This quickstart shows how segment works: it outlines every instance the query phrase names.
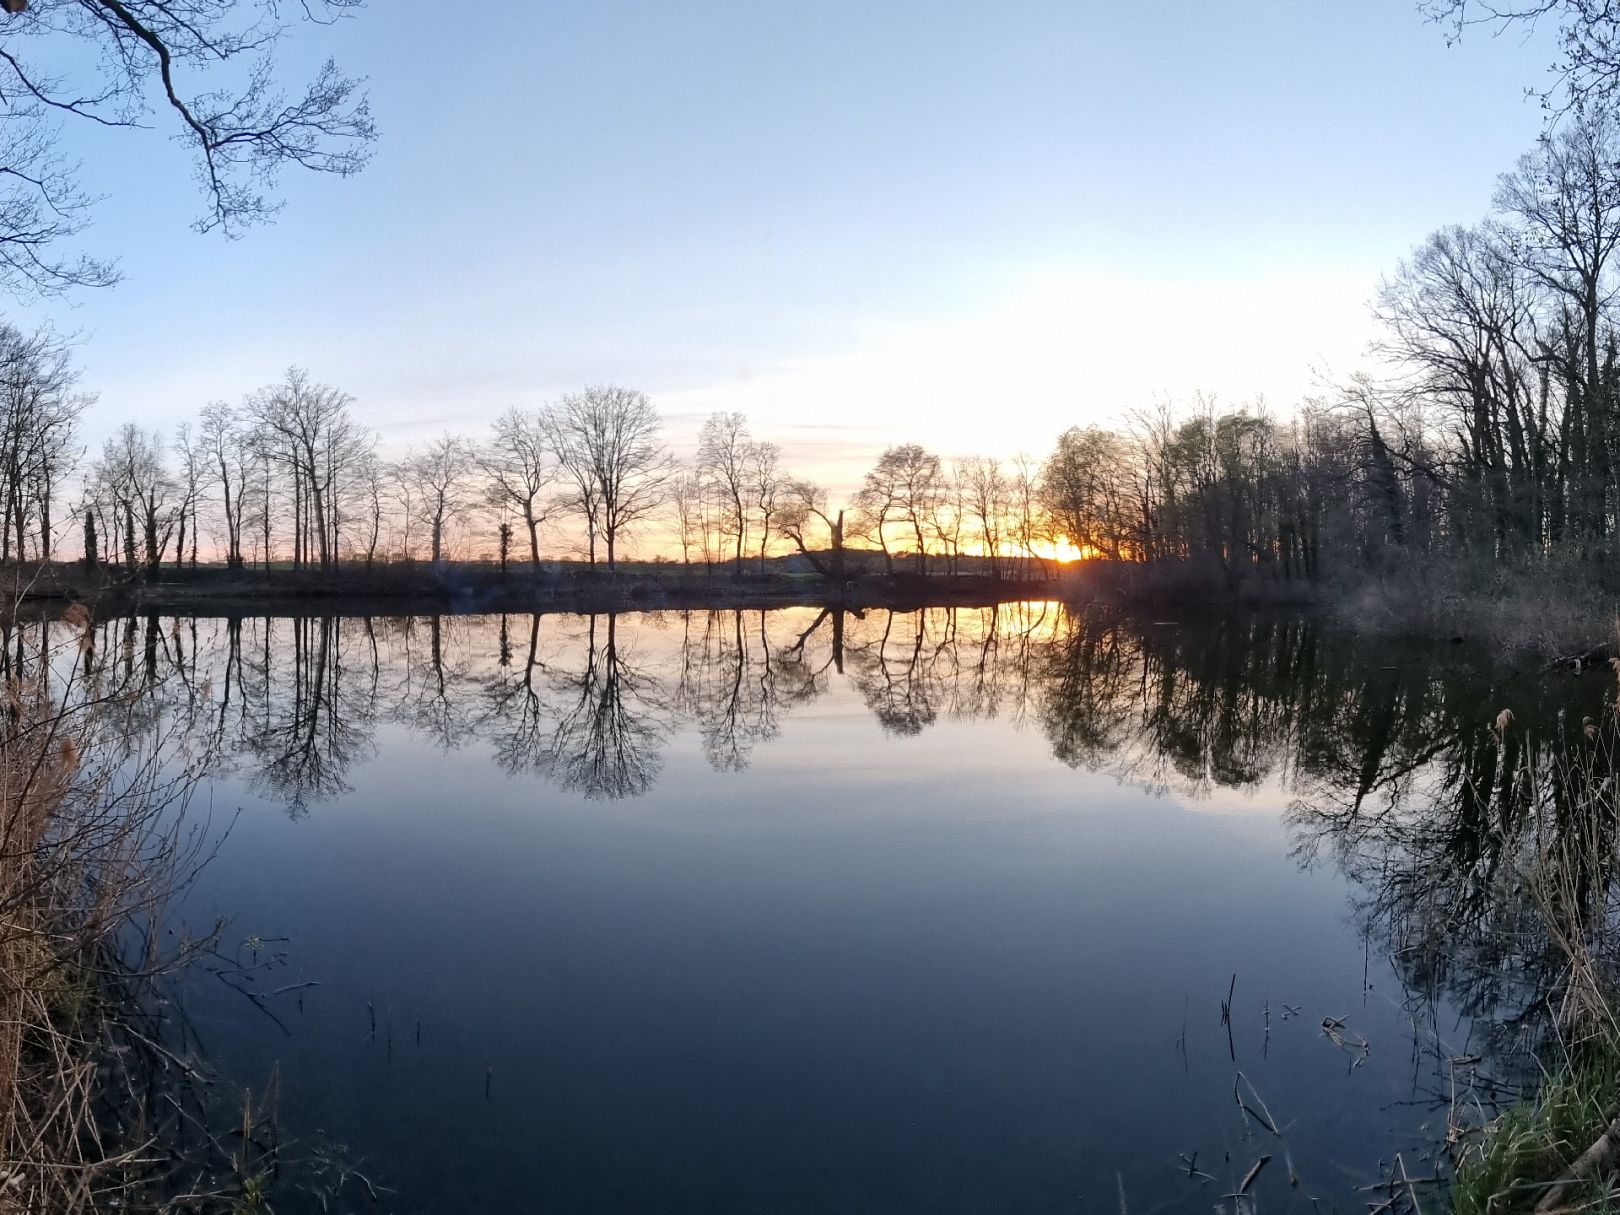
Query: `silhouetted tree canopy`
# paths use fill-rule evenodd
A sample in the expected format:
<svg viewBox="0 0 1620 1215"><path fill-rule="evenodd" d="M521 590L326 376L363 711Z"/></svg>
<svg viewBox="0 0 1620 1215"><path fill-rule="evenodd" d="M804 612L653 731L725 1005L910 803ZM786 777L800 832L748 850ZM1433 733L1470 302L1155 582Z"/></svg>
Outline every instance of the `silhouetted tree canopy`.
<svg viewBox="0 0 1620 1215"><path fill-rule="evenodd" d="M1547 109L1559 112L1572 108L1592 113L1609 107L1620 89L1620 10L1609 0L1522 0L1516 3L1488 3L1477 0L1420 0L1418 8L1425 16L1447 28L1451 41L1459 41L1471 27L1494 33L1555 23L1559 58L1551 65L1554 81L1549 87L1534 90Z"/></svg>
<svg viewBox="0 0 1620 1215"><path fill-rule="evenodd" d="M375 131L360 85L328 59L305 86L288 90L278 76L275 50L288 28L287 10L312 23L328 23L361 6L364 0L303 0L295 6L273 0L35 0L25 5L13 1L0 15L0 160L7 170L0 192L0 285L13 292L49 293L80 285L102 285L117 278L111 262L62 247L86 224L94 199L79 187L75 163L58 148L63 124L77 119L106 127L144 129L155 119L192 150L205 206L194 227L234 234L276 212L275 186L280 170L289 165L345 177L364 166ZM71 70L44 64L75 63Z"/></svg>

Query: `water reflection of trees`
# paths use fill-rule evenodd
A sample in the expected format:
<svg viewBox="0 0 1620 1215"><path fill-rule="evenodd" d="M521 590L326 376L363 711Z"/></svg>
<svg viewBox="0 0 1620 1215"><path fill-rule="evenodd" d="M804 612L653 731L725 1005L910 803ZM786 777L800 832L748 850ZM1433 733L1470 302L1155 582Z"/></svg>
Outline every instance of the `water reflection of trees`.
<svg viewBox="0 0 1620 1215"><path fill-rule="evenodd" d="M1313 833L1357 835L1444 765L1476 797L1487 766L1522 762L1481 736L1504 694L1490 671L1419 651L1399 657L1335 637L1329 644L1311 621L1227 620L1194 628L1030 603L979 609L724 611L589 616L172 619L134 616L101 623L84 662L154 688L151 713L192 712L267 794L308 805L343 793L351 765L373 754L378 726L391 722L447 751L485 744L504 771L538 776L607 797L649 789L670 738L690 730L717 771L744 769L796 709L830 694L853 695L893 736L916 736L942 720L998 719L1041 729L1059 761L1183 796L1277 780L1311 794Z"/></svg>
<svg viewBox="0 0 1620 1215"><path fill-rule="evenodd" d="M1058 761L1188 799L1275 782L1293 801L1290 819L1302 861L1336 863L1357 882L1357 910L1375 939L1387 942L1412 991L1446 994L1472 1012L1545 1007L1559 961L1533 932L1522 872L1552 842L1615 820L1609 772L1590 762L1614 728L1614 681L1606 675L1514 674L1446 647L1400 649L1328 633L1310 618L1231 618L1190 625L1031 603L978 609L722 611L590 616L177 619L142 616L102 621L77 655L86 677L149 690L132 710L154 730L182 723L215 759L297 814L346 792L353 766L377 753L376 733L386 722L447 751L485 748L502 771L601 800L640 796L655 786L669 747L689 735L716 771L745 769L800 709L825 697L846 697L902 742L944 720L996 719L1041 731ZM1583 862L1565 884L1591 905L1608 892L1608 868ZM16 626L0 635L0 674L13 675L24 654ZM1514 715L1504 730L1493 723L1503 707Z"/></svg>
<svg viewBox="0 0 1620 1215"><path fill-rule="evenodd" d="M580 666L555 670L551 679L559 700L555 724L546 740L540 769L563 788L582 792L588 798L618 799L640 795L650 789L659 771L667 710L661 679L634 664L631 648L618 637L618 617L589 617Z"/></svg>
<svg viewBox="0 0 1620 1215"><path fill-rule="evenodd" d="M1034 658L1060 612L1045 608L1002 608L971 612L719 611L617 616L184 618L131 616L100 621L81 652L87 676L145 691L137 708L151 723L181 721L210 745L217 771L233 771L296 814L348 792L352 767L375 755L378 728L396 726L446 752L485 745L501 769L603 799L637 796L653 787L671 738L689 730L716 771L744 770L794 710L843 688L861 697L888 732L913 735L940 717L1022 716L1034 699ZM21 660L10 633L1 638L0 674Z"/></svg>
<svg viewBox="0 0 1620 1215"><path fill-rule="evenodd" d="M1612 960L1620 720L1613 674L1507 669L1453 646L1407 647L1356 639L1301 617L1170 622L1032 603L979 609L726 611L584 616L173 619L147 615L101 621L77 647L47 646L43 623L0 624L0 679L28 679L31 655L55 649L89 688L116 692L130 754L142 751L141 737L192 737L199 765L233 773L296 815L344 795L386 729L494 764L514 779L600 801L648 794L677 747L726 774L748 768L812 706L870 715L901 764L910 739L948 721L997 721L1042 738L1060 763L1184 800L1261 790L1282 803L1300 862L1335 867L1352 880L1354 910L1373 950L1393 960L1415 1018L1430 1018L1433 1075L1451 1100L1465 1070L1484 1099L1533 1074L1569 992L1569 960L1548 923ZM1464 1042L1433 1019L1443 1006L1465 1013Z"/></svg>
<svg viewBox="0 0 1620 1215"><path fill-rule="evenodd" d="M357 648L358 638L332 618L303 618L249 621L252 659L243 662L243 621L226 621L226 657L220 708L220 730L224 729L233 674L240 690L232 752L242 758L267 796L284 802L292 813L303 814L311 803L325 801L350 790L345 773L353 763L372 754L377 701L378 669L372 654Z"/></svg>
<svg viewBox="0 0 1620 1215"><path fill-rule="evenodd" d="M1290 817L1302 857L1329 859L1356 881L1358 913L1371 940L1385 945L1409 992L1433 1002L1442 997L1474 1020L1475 1048L1498 1060L1513 1060L1532 1075L1566 989L1569 958L1554 938L1570 930L1602 953L1606 948L1615 848L1614 760L1617 731L1613 678L1529 671L1517 675L1485 666L1441 671L1403 662L1356 686L1340 730L1315 729Z"/></svg>
<svg viewBox="0 0 1620 1215"><path fill-rule="evenodd" d="M792 670L792 662L778 663L768 627L769 612L710 611L682 614L679 674L676 686L676 707L697 725L706 759L716 771L737 771L747 767L755 744L775 737L779 731L779 712L785 700L776 680L782 666Z"/></svg>

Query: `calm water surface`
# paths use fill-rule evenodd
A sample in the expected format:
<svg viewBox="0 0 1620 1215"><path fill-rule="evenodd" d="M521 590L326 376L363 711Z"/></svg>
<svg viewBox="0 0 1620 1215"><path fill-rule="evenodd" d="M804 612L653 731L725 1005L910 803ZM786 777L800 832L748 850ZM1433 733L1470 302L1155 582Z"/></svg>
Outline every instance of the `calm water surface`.
<svg viewBox="0 0 1620 1215"><path fill-rule="evenodd" d="M197 806L230 834L177 913L193 924L228 917L225 952L254 971L193 976L184 1003L211 1066L235 1083L275 1087L283 1131L307 1152L340 1154L380 1187L378 1204L351 1185L342 1202L386 1211L1076 1212L1222 1209L1261 1154L1273 1157L1250 1191L1258 1207L1357 1211L1394 1164L1427 1175L1459 1093L1510 1073L1536 977L1476 925L1490 920L1488 809L1456 800L1497 757L1488 723L1509 696L1527 720L1579 692L1528 686L1453 647L1402 651L1332 635L1305 621L1158 622L1033 605L842 616L806 610L606 616L127 620L101 625L100 659L151 676L163 719L190 735L210 774Z"/></svg>

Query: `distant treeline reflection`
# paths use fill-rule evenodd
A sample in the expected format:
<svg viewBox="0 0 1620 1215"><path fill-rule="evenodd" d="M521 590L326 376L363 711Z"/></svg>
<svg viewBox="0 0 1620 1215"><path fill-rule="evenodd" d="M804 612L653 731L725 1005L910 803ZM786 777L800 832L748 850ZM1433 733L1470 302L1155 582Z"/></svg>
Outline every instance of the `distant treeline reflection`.
<svg viewBox="0 0 1620 1215"><path fill-rule="evenodd" d="M378 729L401 725L445 752L482 745L505 772L595 800L637 797L654 787L673 739L692 734L716 771L743 770L796 709L824 696L856 694L886 733L911 737L944 720L999 719L1042 734L1059 762L1188 800L1266 785L1283 796L1302 862L1330 859L1355 879L1369 940L1388 947L1413 994L1450 997L1474 1014L1512 1013L1498 1025L1521 1046L1554 995L1562 963L1529 913L1529 870L1559 857L1561 897L1577 899L1576 923L1607 924L1615 843L1616 682L1611 672L1511 671L1446 645L1398 649L1294 616L1164 622L1118 613L1028 602L997 607L850 611L805 609L568 615L246 618L124 617L98 622L75 658L101 687L120 688L153 734L187 731L218 774L236 773L296 816L347 793L350 770L375 754ZM15 677L37 651L39 623L0 625L6 673Z"/></svg>
<svg viewBox="0 0 1620 1215"><path fill-rule="evenodd" d="M797 707L843 687L857 693L885 732L916 736L940 720L1002 719L1043 733L1060 762L1189 798L1275 779L1318 809L1318 821L1366 824L1438 766L1477 795L1522 757L1539 723L1557 721L1573 736L1613 689L1603 676L1518 676L1438 646L1393 650L1301 618L1225 617L1205 622L1157 622L1115 612L1027 602L996 607L850 611L793 609L570 615L224 618L133 616L100 621L80 656L86 670L141 691L153 721L179 722L215 743L219 761L298 813L346 793L348 770L373 755L378 725L399 722L445 751L486 743L499 766L599 800L634 797L653 787L670 737L693 728L715 770L740 770ZM53 625L0 625L8 676L28 661L27 631ZM1499 747L1491 723L1508 706L1518 726Z"/></svg>

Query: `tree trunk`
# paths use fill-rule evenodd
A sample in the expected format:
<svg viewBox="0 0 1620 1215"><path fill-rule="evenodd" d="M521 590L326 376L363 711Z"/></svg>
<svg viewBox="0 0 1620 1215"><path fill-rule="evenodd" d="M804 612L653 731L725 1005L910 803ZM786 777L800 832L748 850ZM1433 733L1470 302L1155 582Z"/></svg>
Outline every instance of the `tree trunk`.
<svg viewBox="0 0 1620 1215"><path fill-rule="evenodd" d="M16 533L16 561L21 562L26 561L26 510L22 493L20 483L13 489L12 500L12 507Z"/></svg>
<svg viewBox="0 0 1620 1215"><path fill-rule="evenodd" d="M232 569L238 568L241 563L240 551L239 520L233 513L229 476L222 464L221 471L221 480L224 508L225 521L227 525L227 566Z"/></svg>
<svg viewBox="0 0 1620 1215"><path fill-rule="evenodd" d="M146 565L149 571L156 573L159 567L161 558L157 530L157 516L155 508L148 506L144 514L144 533L146 552Z"/></svg>
<svg viewBox="0 0 1620 1215"><path fill-rule="evenodd" d="M265 569L269 569L271 545L270 502L270 479L268 462L265 466L264 500L262 517L263 543L262 564Z"/></svg>

